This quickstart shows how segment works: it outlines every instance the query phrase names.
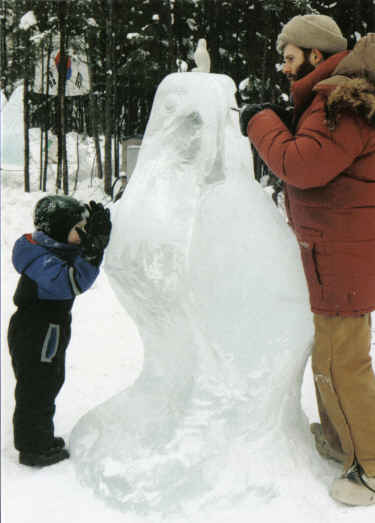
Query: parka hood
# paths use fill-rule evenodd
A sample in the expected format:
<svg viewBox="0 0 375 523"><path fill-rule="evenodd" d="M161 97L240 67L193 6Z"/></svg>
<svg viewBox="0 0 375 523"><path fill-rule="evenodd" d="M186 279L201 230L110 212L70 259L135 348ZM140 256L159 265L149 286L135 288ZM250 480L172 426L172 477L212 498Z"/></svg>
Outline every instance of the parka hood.
<svg viewBox="0 0 375 523"><path fill-rule="evenodd" d="M375 33L370 33L359 40L351 52L339 63L334 72L333 75L342 75L350 77L356 77L365 78L375 85Z"/></svg>
<svg viewBox="0 0 375 523"><path fill-rule="evenodd" d="M336 76L331 79L335 82L335 86L328 95L326 106L327 123L329 128L333 130L336 126L342 114L348 111L356 114L364 119L370 125L375 126L375 85L363 78L351 78L340 76ZM328 81L325 85L329 87Z"/></svg>
<svg viewBox="0 0 375 523"><path fill-rule="evenodd" d="M333 72L331 77L320 82L316 85L314 90L324 93L327 97L326 109L327 115L327 123L330 129L334 129L341 115L345 112L349 111L358 115L366 120L368 124L375 126L375 33L370 33L359 41L351 52L342 59Z"/></svg>

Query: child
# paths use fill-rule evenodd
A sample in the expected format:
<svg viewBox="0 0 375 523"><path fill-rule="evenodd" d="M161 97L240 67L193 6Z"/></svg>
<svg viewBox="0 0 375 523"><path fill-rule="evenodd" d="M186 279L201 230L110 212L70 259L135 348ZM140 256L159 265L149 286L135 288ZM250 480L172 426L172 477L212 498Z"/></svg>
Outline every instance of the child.
<svg viewBox="0 0 375 523"><path fill-rule="evenodd" d="M55 399L64 382L65 376L65 352L71 336L71 310L75 297L90 288L98 275L104 250L108 243L111 229L110 213L100 204L93 202L85 206L71 197L54 195L42 198L36 205L34 213L35 233L24 235L16 241L13 251L13 264L21 275L14 296L14 302L18 309L9 321L8 340L12 363L17 382L15 392L16 403L13 421L15 446L19 453L19 462L25 465L42 467L56 463L69 457L63 438L54 436Z"/></svg>

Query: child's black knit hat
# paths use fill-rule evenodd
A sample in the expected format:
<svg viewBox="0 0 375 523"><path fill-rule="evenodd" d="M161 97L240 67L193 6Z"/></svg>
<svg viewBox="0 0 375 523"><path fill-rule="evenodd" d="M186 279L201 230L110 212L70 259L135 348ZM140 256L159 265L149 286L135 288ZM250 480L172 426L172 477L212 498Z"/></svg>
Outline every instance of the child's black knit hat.
<svg viewBox="0 0 375 523"><path fill-rule="evenodd" d="M73 227L84 219L87 212L86 207L77 200L68 196L54 195L50 195L43 198L37 202L34 212L34 224L37 230L42 231L50 237L59 242L67 243L69 233Z"/></svg>

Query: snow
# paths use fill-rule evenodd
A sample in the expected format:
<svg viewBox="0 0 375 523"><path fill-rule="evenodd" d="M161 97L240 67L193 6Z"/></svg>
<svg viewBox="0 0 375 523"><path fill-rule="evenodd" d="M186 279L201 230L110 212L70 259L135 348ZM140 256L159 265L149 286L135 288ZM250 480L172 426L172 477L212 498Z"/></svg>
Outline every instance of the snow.
<svg viewBox="0 0 375 523"><path fill-rule="evenodd" d="M249 78L246 78L240 82L239 85L239 90L240 92L244 90L249 88L250 84L249 83Z"/></svg>
<svg viewBox="0 0 375 523"><path fill-rule="evenodd" d="M27 30L31 27L37 24L37 20L36 19L33 11L29 11L24 15L22 16L19 24L19 28L22 30Z"/></svg>
<svg viewBox="0 0 375 523"><path fill-rule="evenodd" d="M87 490L83 490L78 481L71 461L62 463L48 469L38 470L29 469L18 464L18 453L13 449L11 419L14 406L13 392L15 384L7 348L6 333L9 319L14 310L12 299L18 277L11 263L11 250L15 241L21 234L32 231L32 214L35 203L45 194L35 190L38 180L33 180L34 191L29 194L23 193L23 173L6 170L2 173L1 208L2 231L1 238L2 268L2 318L2 368L1 384L2 408L1 412L2 488L2 519L10 523L21 522L25 523L53 521L57 523L71 521L79 523L96 518L116 523L124 520L119 515L106 507ZM142 365L143 355L142 343L135 325L120 305L109 286L103 271L89 294L84 294L76 301L73 317L73 338L68 349L66 382L57 400L56 431L68 441L73 426L87 411L120 391L127 384L131 384L138 374ZM98 199L98 188L89 186L89 177L74 196L83 200ZM34 143L35 159L38 150Z"/></svg>
<svg viewBox="0 0 375 523"><path fill-rule="evenodd" d="M87 21L88 25L92 26L93 27L99 27L98 24L94 18L88 18Z"/></svg>
<svg viewBox="0 0 375 523"><path fill-rule="evenodd" d="M3 167L4 164L15 165L22 168L24 160L23 131L23 86L18 86L13 93L10 99L6 103L6 99L2 94L1 117L2 115L1 129L5 131L1 133L1 162Z"/></svg>
<svg viewBox="0 0 375 523"><path fill-rule="evenodd" d="M198 27L195 20L191 18L185 19L188 26L191 31L195 31L199 28Z"/></svg>
<svg viewBox="0 0 375 523"><path fill-rule="evenodd" d="M18 278L11 264L11 247L19 235L32 230L32 209L43 193L38 192L38 143L32 140L33 193L23 194L22 159L10 162L4 149L1 195L2 348L2 436L2 517L7 523L72 522L151 523L163 522L190 523L247 522L251 517L262 523L277 517L278 522L303 521L307 523L371 523L374 517L374 508L348 508L332 501L327 492L332 479L340 474L340 467L317 457L304 415L299 409L299 381L303 380L302 405L311 422L317 417L309 363L303 376L304 362L308 356L307 337L295 318L308 322L300 267L292 271L296 249L292 236L268 197L244 170L252 168L245 157L245 142L234 128L235 113L224 109L235 102L229 96L231 82L213 78L206 84L201 73L194 73L192 81L199 83L200 98L187 97L185 76L179 72L172 94L160 91L164 104L153 112L138 163L122 199L111 207L115 225L105 268L92 289L76 299L73 315L73 334L68 353L66 382L57 400L56 433L71 443L72 459L39 471L19 465L12 443L13 377L6 341L7 324L14 309L12 297ZM79 146L88 157L75 197L84 200L96 199L108 204L97 185L90 182L90 146L82 139ZM128 476L133 491L157 494L145 504L121 505L121 496L126 496L123 478ZM216 114L207 100L207 85L218 106ZM14 116L23 114L20 97L14 105ZM82 461L80 447L91 454L91 463ZM75 158L75 140L69 141L69 157ZM130 422L143 432L144 440L129 428ZM180 500L173 510L166 486L171 485L172 501ZM241 333L248 335L247 351L242 346ZM168 407L157 416L151 407ZM153 470L164 473L150 483ZM96 480L104 490L99 493L92 488ZM22 137L22 127L15 126L14 134ZM190 389L188 375L198 379ZM97 438L96 456L91 444ZM112 503L104 503L102 497L112 498ZM228 327L236 324L236 336ZM181 491L175 493L181 479ZM241 307L234 303L239 296Z"/></svg>
<svg viewBox="0 0 375 523"><path fill-rule="evenodd" d="M176 59L176 63L179 72L187 72L188 68L188 63L183 60L179 58Z"/></svg>

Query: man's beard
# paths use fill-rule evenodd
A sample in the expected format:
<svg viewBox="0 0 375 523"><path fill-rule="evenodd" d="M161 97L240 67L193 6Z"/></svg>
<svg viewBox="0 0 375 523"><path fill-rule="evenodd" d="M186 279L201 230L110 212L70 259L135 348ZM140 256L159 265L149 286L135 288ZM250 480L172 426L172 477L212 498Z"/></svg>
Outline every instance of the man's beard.
<svg viewBox="0 0 375 523"><path fill-rule="evenodd" d="M301 65L298 68L295 74L293 75L288 75L288 80L292 83L299 80L308 74L312 72L315 68L310 62L309 60L305 58Z"/></svg>

